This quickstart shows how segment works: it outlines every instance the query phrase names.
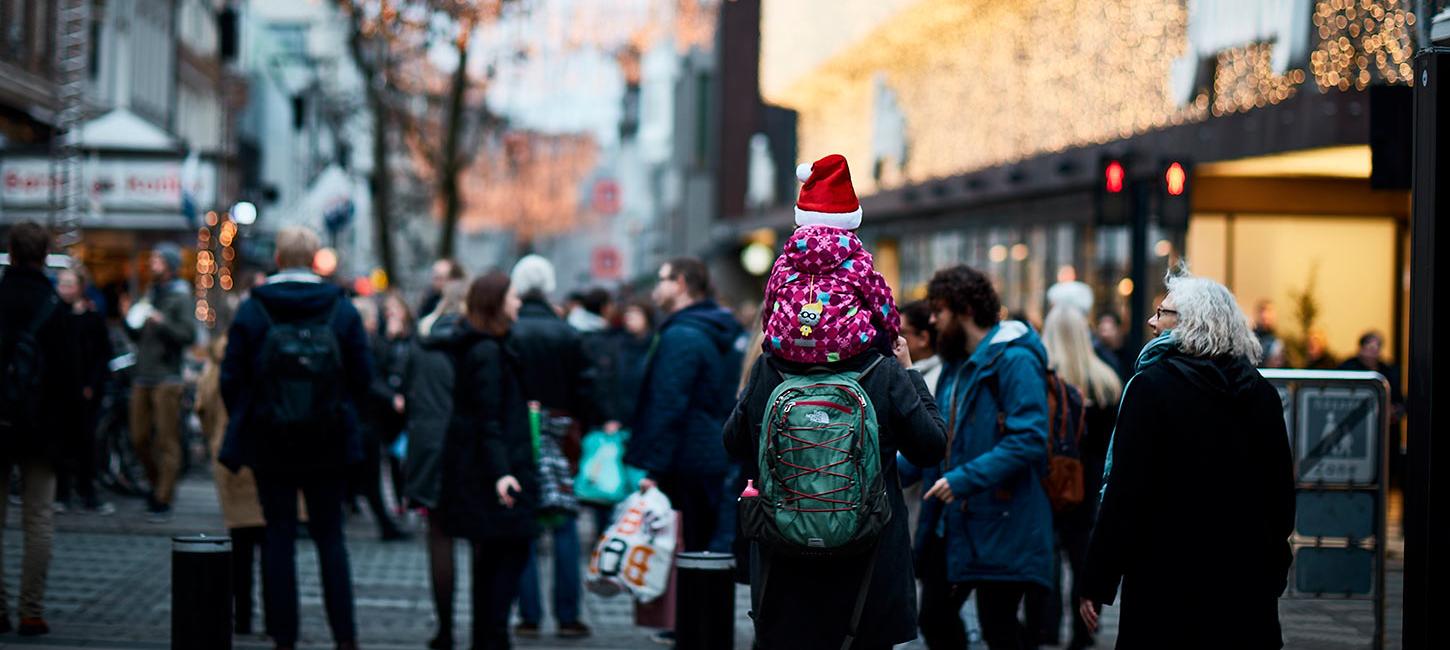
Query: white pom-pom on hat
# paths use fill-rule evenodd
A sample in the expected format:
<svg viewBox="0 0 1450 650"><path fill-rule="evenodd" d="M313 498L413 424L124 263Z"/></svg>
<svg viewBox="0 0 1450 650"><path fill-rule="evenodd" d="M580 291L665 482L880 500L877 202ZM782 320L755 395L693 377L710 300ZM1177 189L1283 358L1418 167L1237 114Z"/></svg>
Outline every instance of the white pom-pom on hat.
<svg viewBox="0 0 1450 650"><path fill-rule="evenodd" d="M813 167L813 163L802 163L796 167L796 175L800 183L806 183L810 178Z"/></svg>

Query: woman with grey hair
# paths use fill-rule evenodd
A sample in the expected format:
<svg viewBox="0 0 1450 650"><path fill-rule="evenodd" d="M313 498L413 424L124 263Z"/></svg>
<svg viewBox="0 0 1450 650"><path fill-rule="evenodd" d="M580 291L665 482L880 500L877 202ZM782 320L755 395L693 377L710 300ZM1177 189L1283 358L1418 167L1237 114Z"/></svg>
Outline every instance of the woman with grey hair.
<svg viewBox="0 0 1450 650"><path fill-rule="evenodd" d="M1177 269L1167 277L1168 293L1148 323L1156 336L1143 351L1123 395L1105 469L1100 508L1089 545L1079 613L1091 629L1096 627L1101 606L1114 603L1121 581L1122 597L1117 648L1282 648L1277 601L1284 589L1291 556L1288 539L1293 527L1295 502L1292 462L1279 394L1253 367L1262 349L1232 294L1224 285Z"/></svg>

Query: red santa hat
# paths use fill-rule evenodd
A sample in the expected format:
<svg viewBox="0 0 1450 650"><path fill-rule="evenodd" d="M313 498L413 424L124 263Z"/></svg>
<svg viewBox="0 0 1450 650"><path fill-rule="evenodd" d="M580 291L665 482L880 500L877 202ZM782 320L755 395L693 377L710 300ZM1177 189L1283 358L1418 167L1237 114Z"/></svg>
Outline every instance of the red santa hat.
<svg viewBox="0 0 1450 650"><path fill-rule="evenodd" d="M797 178L803 183L795 209L795 221L798 226L819 225L852 230L861 226L862 211L853 187L846 159L838 154L831 154L811 164L802 164L797 167Z"/></svg>

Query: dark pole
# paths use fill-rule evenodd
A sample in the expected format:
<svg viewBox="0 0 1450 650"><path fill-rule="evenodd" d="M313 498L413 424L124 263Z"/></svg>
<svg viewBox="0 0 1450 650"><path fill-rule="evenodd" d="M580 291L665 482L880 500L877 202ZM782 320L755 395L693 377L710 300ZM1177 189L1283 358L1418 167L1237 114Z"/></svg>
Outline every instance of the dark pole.
<svg viewBox="0 0 1450 650"><path fill-rule="evenodd" d="M1436 226L1442 212L1450 213L1450 184L1444 183L1439 170L1440 155L1450 155L1450 92L1440 94L1443 85L1450 82L1450 48L1427 48L1416 55L1414 117L1414 173L1412 219L1409 378L1408 405L1409 442L1405 499L1405 555L1402 647L1411 650L1440 647L1445 641L1444 627L1429 606L1436 567L1431 561L1432 550L1445 541L1443 503L1437 498L1432 477L1434 416L1432 407L1435 402L1446 403L1449 383L1434 383L1436 371L1447 371L1447 356L1435 356L1435 340L1445 341L1450 323L1446 300L1436 300L1436 286L1445 267L1436 268L1436 253L1450 254L1437 240Z"/></svg>
<svg viewBox="0 0 1450 650"><path fill-rule="evenodd" d="M1155 186L1153 180L1132 180L1128 187L1131 210L1130 257L1130 277L1133 287L1129 300L1129 312L1130 324L1128 344L1136 351L1147 341L1146 322L1148 318L1150 285L1148 277L1148 234L1152 192Z"/></svg>

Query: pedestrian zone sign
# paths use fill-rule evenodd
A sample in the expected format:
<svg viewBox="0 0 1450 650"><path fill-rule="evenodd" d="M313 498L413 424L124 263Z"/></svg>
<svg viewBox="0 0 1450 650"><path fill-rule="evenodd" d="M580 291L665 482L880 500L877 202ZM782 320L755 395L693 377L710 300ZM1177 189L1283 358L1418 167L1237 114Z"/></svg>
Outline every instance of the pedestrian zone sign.
<svg viewBox="0 0 1450 650"><path fill-rule="evenodd" d="M1296 395L1298 403L1296 459L1300 481L1345 484L1370 484L1377 480L1379 425L1381 417L1378 393L1371 387L1306 387L1299 388Z"/></svg>

